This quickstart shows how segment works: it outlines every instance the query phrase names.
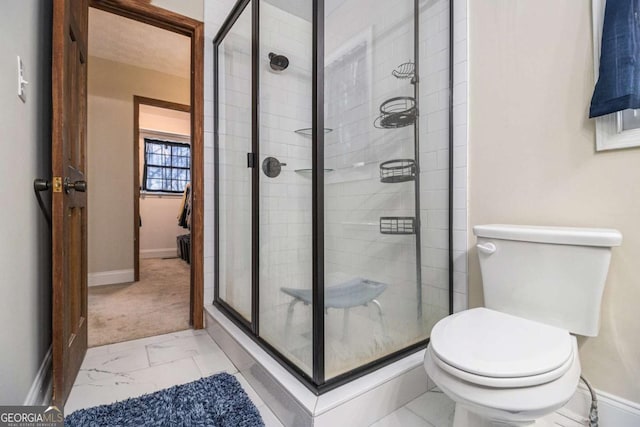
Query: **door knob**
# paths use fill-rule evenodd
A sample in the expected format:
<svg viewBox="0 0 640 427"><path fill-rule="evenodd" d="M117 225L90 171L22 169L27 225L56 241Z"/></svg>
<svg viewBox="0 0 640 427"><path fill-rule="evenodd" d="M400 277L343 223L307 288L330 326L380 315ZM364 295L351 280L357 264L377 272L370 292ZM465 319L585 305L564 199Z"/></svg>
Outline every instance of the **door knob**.
<svg viewBox="0 0 640 427"><path fill-rule="evenodd" d="M71 192L71 190L74 190L80 192L86 192L87 188L87 184L86 181L82 180L72 182L68 177L64 179L64 189L67 194Z"/></svg>

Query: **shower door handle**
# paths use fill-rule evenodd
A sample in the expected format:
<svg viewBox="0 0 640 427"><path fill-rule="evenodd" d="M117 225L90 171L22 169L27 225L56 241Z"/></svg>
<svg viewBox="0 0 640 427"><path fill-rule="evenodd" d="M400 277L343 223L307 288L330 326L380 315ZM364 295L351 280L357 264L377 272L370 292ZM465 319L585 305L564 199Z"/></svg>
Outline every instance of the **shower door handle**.
<svg viewBox="0 0 640 427"><path fill-rule="evenodd" d="M256 157L255 153L250 153L252 152L248 153L247 154L247 167L250 168L255 168L256 166Z"/></svg>

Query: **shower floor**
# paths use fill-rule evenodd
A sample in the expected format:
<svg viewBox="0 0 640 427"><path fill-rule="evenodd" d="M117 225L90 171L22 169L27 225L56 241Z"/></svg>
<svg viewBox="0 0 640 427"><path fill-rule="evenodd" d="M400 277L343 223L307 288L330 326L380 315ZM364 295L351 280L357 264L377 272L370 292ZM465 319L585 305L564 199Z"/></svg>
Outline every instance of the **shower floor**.
<svg viewBox="0 0 640 427"><path fill-rule="evenodd" d="M448 314L441 307L423 304L423 317L419 321L414 310L406 310L407 304L394 304L388 301L382 301L385 330L384 331L376 308L373 304L349 309L348 315L344 309L328 309L325 316L325 372L327 380L387 355L421 340L426 336L437 321ZM311 306L296 305L289 328L286 328L288 304L283 304L261 314L262 322L261 337L274 346L293 362L307 373L311 374L312 345Z"/></svg>

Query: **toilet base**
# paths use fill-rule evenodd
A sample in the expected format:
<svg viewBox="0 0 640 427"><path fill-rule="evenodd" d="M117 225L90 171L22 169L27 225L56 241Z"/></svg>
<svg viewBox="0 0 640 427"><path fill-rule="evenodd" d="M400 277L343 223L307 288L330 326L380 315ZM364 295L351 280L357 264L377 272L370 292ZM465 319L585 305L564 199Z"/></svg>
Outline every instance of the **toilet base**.
<svg viewBox="0 0 640 427"><path fill-rule="evenodd" d="M456 404L455 408L454 419L452 427L518 427L522 426L535 427L554 427L555 425L552 421L545 417L532 422L511 423L487 419L469 410L462 405Z"/></svg>

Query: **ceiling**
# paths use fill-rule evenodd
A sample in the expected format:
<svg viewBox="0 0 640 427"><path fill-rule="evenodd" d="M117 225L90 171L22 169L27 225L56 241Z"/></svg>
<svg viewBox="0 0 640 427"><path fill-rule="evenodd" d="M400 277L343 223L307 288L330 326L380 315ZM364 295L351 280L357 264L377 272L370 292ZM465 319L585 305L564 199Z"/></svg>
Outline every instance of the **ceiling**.
<svg viewBox="0 0 640 427"><path fill-rule="evenodd" d="M190 38L146 24L93 8L90 8L89 17L89 55L101 58L149 69L184 78L190 78Z"/></svg>
<svg viewBox="0 0 640 427"><path fill-rule="evenodd" d="M307 21L311 22L312 18L312 2L309 0L264 0L268 3L278 8L301 18ZM325 0L325 16L329 15L346 0Z"/></svg>
<svg viewBox="0 0 640 427"><path fill-rule="evenodd" d="M190 113L188 112L175 110L167 108L159 107L154 106L150 105L141 104L139 108L140 115L149 115L177 121L185 121L189 122L190 118Z"/></svg>
<svg viewBox="0 0 640 427"><path fill-rule="evenodd" d="M101 58L149 69L184 78L190 78L190 41L188 37L90 7L89 16L89 55ZM312 5L310 0L264 0L281 9L310 22L312 18ZM328 15L347 0L325 0L325 14Z"/></svg>

